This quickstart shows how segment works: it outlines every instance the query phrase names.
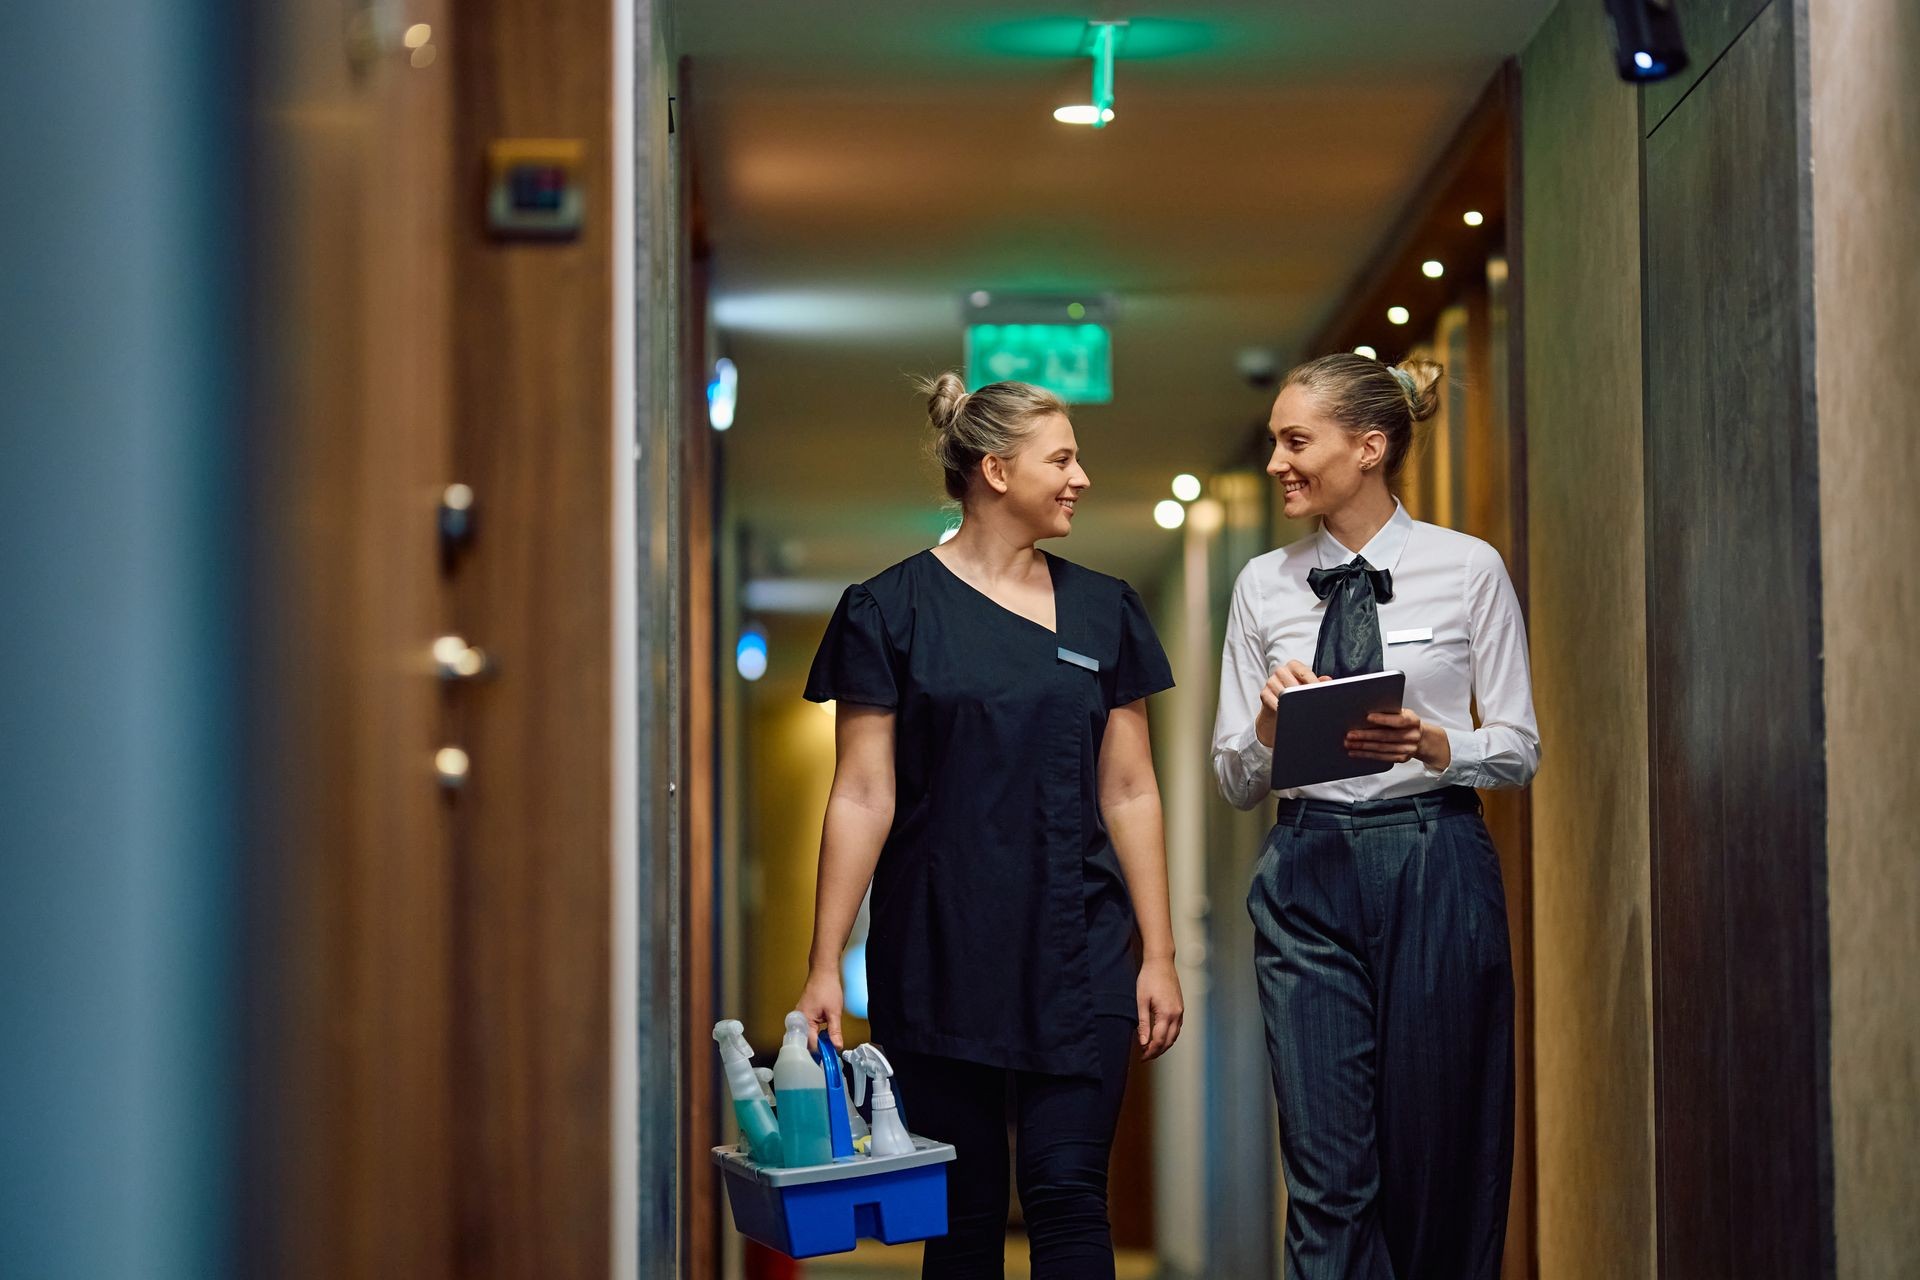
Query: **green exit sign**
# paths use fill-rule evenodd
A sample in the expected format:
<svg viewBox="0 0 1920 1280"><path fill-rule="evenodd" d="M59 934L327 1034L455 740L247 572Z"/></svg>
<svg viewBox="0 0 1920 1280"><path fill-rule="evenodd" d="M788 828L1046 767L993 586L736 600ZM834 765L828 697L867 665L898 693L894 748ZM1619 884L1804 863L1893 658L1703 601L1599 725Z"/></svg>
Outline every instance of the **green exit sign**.
<svg viewBox="0 0 1920 1280"><path fill-rule="evenodd" d="M1104 325L1091 323L992 323L967 326L967 382L970 390L998 381L1026 381L1052 391L1069 403L1107 404L1112 398L1112 358L1110 332Z"/></svg>

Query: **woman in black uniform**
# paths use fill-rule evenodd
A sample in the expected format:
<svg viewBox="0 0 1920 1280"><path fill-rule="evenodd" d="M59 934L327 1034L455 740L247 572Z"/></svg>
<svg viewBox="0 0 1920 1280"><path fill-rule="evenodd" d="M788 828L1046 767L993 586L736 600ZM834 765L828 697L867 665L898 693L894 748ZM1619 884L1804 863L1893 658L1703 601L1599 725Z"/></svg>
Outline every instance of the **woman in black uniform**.
<svg viewBox="0 0 1920 1280"><path fill-rule="evenodd" d="M970 394L952 372L925 385L946 490L964 509L960 532L944 546L917 554L844 593L815 660L804 696L837 702L837 767L824 823L810 973L798 1007L842 1045L840 956L870 878L873 888L867 955L871 1024L898 1070L903 1105L915 1131L957 1147L949 1179L950 1234L927 1244L924 1277L1001 1277L1006 1229L1009 1108L1017 1130L1018 1178L1036 1278L1114 1276L1105 1176L1132 1043L1154 1059L1178 1037L1183 1008L1174 962L1159 794L1151 760L1144 698L1174 682L1139 598L1127 584L1044 553L1034 544L1070 533L1075 504L1089 485L1063 402L1037 386L999 382Z"/></svg>

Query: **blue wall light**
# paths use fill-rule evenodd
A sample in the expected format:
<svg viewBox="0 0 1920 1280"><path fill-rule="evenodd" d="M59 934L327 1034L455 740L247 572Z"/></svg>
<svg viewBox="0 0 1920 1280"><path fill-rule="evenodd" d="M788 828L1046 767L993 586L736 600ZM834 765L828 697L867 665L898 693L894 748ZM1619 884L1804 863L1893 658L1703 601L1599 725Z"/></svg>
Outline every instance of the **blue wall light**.
<svg viewBox="0 0 1920 1280"><path fill-rule="evenodd" d="M717 431L726 431L733 425L737 400L737 370L733 361L723 357L716 362L713 374L707 386L710 425Z"/></svg>
<svg viewBox="0 0 1920 1280"><path fill-rule="evenodd" d="M739 674L748 681L757 681L765 675L768 665L768 647L765 634L755 625L745 630L739 638L736 648L736 664Z"/></svg>

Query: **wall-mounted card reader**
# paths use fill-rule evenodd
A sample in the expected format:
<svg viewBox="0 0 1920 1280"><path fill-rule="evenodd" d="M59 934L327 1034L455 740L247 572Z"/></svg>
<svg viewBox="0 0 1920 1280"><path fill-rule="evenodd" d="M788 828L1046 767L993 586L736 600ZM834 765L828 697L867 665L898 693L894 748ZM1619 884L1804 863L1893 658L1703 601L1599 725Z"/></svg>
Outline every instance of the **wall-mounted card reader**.
<svg viewBox="0 0 1920 1280"><path fill-rule="evenodd" d="M584 141L576 139L504 139L491 142L488 149L487 222L492 235L502 238L569 239L579 235L583 214Z"/></svg>

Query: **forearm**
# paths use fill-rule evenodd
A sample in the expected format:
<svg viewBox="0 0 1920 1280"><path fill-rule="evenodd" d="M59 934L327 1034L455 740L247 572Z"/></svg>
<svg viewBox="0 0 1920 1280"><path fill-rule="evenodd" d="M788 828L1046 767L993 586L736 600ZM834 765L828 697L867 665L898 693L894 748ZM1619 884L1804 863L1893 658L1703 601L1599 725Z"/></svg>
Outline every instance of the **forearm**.
<svg viewBox="0 0 1920 1280"><path fill-rule="evenodd" d="M837 792L829 798L824 822L816 891L814 927L809 963L815 971L824 968L837 972L840 958L892 824L893 802L867 802Z"/></svg>
<svg viewBox="0 0 1920 1280"><path fill-rule="evenodd" d="M1119 860L1142 939L1145 960L1172 960L1176 951L1171 923L1162 808L1157 786L1151 786L1127 796L1102 804L1102 814Z"/></svg>

